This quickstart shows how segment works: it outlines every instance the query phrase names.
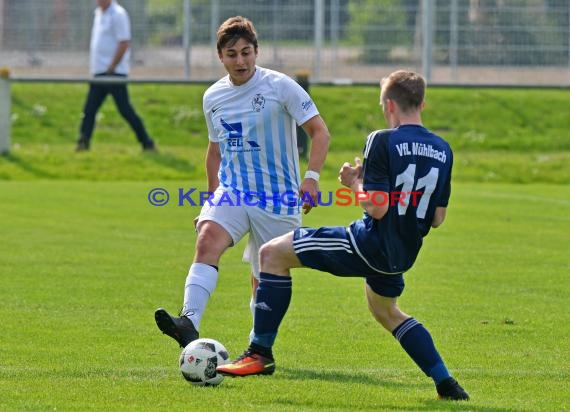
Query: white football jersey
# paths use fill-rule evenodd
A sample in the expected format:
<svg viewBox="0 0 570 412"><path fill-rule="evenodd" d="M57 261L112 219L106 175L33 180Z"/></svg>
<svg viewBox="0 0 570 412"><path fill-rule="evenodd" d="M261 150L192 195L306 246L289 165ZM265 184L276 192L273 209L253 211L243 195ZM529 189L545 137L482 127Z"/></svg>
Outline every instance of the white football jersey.
<svg viewBox="0 0 570 412"><path fill-rule="evenodd" d="M234 191L247 194L257 194L266 198L266 205L260 202L260 206L276 214L294 214L300 212L299 205L287 205L292 193L297 196L300 183L299 161L297 143L296 124L301 125L319 113L308 93L292 79L284 74L257 66L254 74L248 82L239 86L234 86L227 75L210 87L204 94L203 105L210 141L220 143L221 163L218 175L221 185Z"/></svg>

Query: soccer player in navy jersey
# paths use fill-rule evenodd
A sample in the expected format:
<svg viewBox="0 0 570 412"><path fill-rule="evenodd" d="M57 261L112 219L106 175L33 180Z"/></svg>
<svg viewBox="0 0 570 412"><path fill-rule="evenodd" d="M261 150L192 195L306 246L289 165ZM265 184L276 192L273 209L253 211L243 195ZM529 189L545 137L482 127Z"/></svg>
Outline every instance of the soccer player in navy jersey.
<svg viewBox="0 0 570 412"><path fill-rule="evenodd" d="M206 157L208 191L214 193L204 205L196 222L197 237L194 258L185 281L183 306L180 316L173 316L161 307L155 311L155 321L160 331L176 340L182 348L199 337L200 324L207 303L217 284L219 262L223 253L249 234L245 257L251 256L252 292L256 290L259 274L258 251L263 244L300 226L302 209L306 214L317 203L319 174L327 154L330 137L328 130L312 99L302 87L283 73L257 66L258 46L257 34L251 20L237 15L223 22L217 31L217 46L218 56L228 74L207 89L203 97L203 109L207 125L209 142ZM312 140L307 170L303 176L300 171L296 130L299 124ZM300 206L298 195L306 201Z"/></svg>
<svg viewBox="0 0 570 412"><path fill-rule="evenodd" d="M254 329L249 348L232 363L217 368L221 373L238 376L274 373L275 367L272 349L280 324L290 303L292 290L291 268L307 267L327 272L337 276L357 276L365 278L368 306L375 319L396 338L407 353L426 375L433 379L439 398L465 401L470 397L450 374L438 352L428 331L419 321L399 309L397 299L404 290L403 273L412 267L425 237L432 228L439 227L444 221L449 198L453 155L447 142L424 127L421 120L426 84L420 75L407 71L396 71L381 81L380 101L389 129L375 131L368 135L362 162L357 157L354 166L346 162L339 171L339 182L357 194L364 212L362 218L345 227L300 228L270 241L260 248L260 282L257 290L254 321Z"/></svg>

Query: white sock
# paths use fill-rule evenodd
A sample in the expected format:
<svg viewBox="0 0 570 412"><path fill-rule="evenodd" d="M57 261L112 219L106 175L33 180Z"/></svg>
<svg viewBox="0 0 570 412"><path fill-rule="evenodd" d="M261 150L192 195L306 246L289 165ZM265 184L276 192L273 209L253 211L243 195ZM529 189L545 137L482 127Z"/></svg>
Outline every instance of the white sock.
<svg viewBox="0 0 570 412"><path fill-rule="evenodd" d="M210 265L199 263L193 263L190 268L185 284L184 303L182 314L190 319L193 323L197 331L199 331L200 322L207 303L217 284L218 276L218 271Z"/></svg>

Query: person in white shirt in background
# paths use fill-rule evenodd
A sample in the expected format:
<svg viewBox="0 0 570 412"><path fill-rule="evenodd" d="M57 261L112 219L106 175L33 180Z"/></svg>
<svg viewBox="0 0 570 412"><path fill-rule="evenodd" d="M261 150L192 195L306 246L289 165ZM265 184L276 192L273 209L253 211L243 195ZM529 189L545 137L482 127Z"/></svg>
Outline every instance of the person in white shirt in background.
<svg viewBox="0 0 570 412"><path fill-rule="evenodd" d="M130 52L131 30L128 12L114 0L97 0L98 6L95 11L90 44L90 74L97 78L113 76L114 77L127 77L130 69ZM135 110L130 102L126 83L90 83L89 90L84 106L79 138L77 142L76 152L89 150L91 139L95 125L96 114L108 95L111 94L122 117L129 123L144 151L156 151L155 143L148 134L142 120Z"/></svg>

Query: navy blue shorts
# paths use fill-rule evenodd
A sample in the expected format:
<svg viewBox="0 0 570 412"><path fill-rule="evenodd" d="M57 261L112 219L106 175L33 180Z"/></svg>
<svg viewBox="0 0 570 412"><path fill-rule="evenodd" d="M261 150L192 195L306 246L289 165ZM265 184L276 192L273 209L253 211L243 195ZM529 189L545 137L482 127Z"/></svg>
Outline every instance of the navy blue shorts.
<svg viewBox="0 0 570 412"><path fill-rule="evenodd" d="M375 293L385 297L397 297L402 294L404 287L403 274L380 274L365 263L352 247L346 227L332 227L310 228L303 227L294 230L293 245L294 251L302 264L307 267L342 277L365 277L367 283Z"/></svg>

